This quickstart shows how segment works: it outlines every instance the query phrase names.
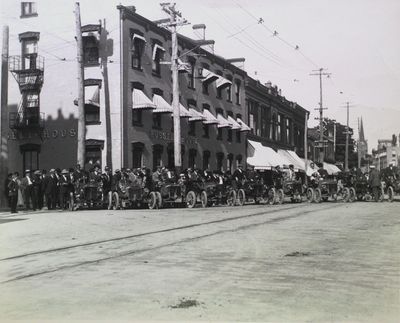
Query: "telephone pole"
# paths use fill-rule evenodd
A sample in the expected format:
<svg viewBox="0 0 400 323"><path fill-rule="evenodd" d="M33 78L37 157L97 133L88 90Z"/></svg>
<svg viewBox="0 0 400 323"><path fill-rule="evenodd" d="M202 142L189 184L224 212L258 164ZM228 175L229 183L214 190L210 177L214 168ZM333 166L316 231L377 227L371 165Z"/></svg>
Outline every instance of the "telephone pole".
<svg viewBox="0 0 400 323"><path fill-rule="evenodd" d="M171 32L172 48L171 60L172 82L172 94L173 98L172 102L173 114L174 140L174 163L176 172L180 172L182 166L181 153L181 130L180 117L179 96L178 61L178 44L176 27L188 24L186 20L182 18L181 13L175 9L175 3L161 3L162 9L165 12L169 15L169 22L159 24L162 26L169 27Z"/></svg>
<svg viewBox="0 0 400 323"><path fill-rule="evenodd" d="M342 106L347 109L347 119L346 130L345 135L346 133L345 153L345 171L348 171L349 169L348 165L349 153L349 133L350 135L349 128L349 114L350 102L345 102L346 106Z"/></svg>
<svg viewBox="0 0 400 323"><path fill-rule="evenodd" d="M317 73L312 73L309 75L314 76L319 76L320 86L320 97L319 108L315 110L319 110L319 129L320 135L318 147L319 147L319 160L322 164L324 160L324 149L323 128L323 110L325 110L328 108L323 108L322 84L322 76L326 76L328 77L332 74L324 71L327 69L321 68L317 70L312 71Z"/></svg>
<svg viewBox="0 0 400 323"><path fill-rule="evenodd" d="M78 126L77 141L77 163L84 167L85 163L85 140L86 136L85 115L84 104L85 100L84 85L84 59L82 35L81 25L80 10L80 6L78 2L76 2L75 5L76 34L77 46L77 56L78 78Z"/></svg>

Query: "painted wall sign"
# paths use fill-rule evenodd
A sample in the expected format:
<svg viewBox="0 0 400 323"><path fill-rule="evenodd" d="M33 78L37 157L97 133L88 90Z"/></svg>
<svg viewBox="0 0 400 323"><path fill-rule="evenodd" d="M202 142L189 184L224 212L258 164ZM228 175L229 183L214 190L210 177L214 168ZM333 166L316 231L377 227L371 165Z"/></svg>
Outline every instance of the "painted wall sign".
<svg viewBox="0 0 400 323"><path fill-rule="evenodd" d="M167 141L168 142L172 142L174 141L173 134L169 132L157 130L152 129L150 133L151 138L159 140ZM187 145L197 145L197 141L196 138L187 137L183 137L182 135L181 142L186 144Z"/></svg>
<svg viewBox="0 0 400 323"><path fill-rule="evenodd" d="M48 140L60 138L76 137L77 133L77 130L73 128L69 129L51 129L53 130L46 129L42 131L41 136L44 140ZM11 130L8 134L8 140L18 140L25 139L40 138L39 133L35 132L24 133L16 131Z"/></svg>

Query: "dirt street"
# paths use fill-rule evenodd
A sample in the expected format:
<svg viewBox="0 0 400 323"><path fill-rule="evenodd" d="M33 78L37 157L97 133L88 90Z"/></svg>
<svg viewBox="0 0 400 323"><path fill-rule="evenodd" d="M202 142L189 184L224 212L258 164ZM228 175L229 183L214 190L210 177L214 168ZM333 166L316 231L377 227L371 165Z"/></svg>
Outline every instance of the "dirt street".
<svg viewBox="0 0 400 323"><path fill-rule="evenodd" d="M279 206L248 205L244 207L217 207L205 209L179 209L108 211L48 212L0 216L0 321L17 319L26 320L59 320L88 319L114 321L119 320L218 321L293 321L324 322L329 321L396 322L400 316L400 203L359 203L286 204Z"/></svg>

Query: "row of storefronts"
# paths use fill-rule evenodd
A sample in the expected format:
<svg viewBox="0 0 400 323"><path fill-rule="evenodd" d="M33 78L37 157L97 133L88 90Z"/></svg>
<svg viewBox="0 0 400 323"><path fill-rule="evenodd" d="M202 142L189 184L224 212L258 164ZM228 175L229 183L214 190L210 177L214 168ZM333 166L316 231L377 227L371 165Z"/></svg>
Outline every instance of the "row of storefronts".
<svg viewBox="0 0 400 323"><path fill-rule="evenodd" d="M120 6L113 8L115 21L106 23L119 26L111 30L107 29L105 20L95 24L83 24L82 31L84 44L85 80L86 167L98 163L103 167L107 164L115 169L123 167L132 168L144 166L154 169L158 165L169 167L174 166L171 68L167 63L171 58L171 35L168 30L138 14L135 8ZM247 75L245 71L234 64L232 59L220 57L205 49L198 41L179 35L179 72L182 168L192 167L215 170L233 171L239 165L252 165L261 146L275 151L282 150L284 163L291 163L304 155L304 131L309 113L298 104L290 101L283 97L277 87L269 83L263 84ZM67 168L75 166L77 145L76 65L70 64L70 70L58 87L58 92L54 91L55 78L60 77L60 70L48 69L38 64L40 57L40 42L45 36L45 17L38 12L29 19L38 23L35 30L24 31L25 35L20 42L13 41L13 45L22 47L20 59L30 58L30 65L20 65L9 72L23 76L26 83L26 89L19 104L16 97L9 97L8 112L17 118L11 125L11 117L2 120L2 133L8 139L6 165L7 172L31 169ZM33 75L45 75L40 86L44 90L35 97L30 87L39 86L35 79L28 79ZM21 85L10 78L9 86ZM85 22L85 8L82 6L82 17ZM70 53L77 50L72 47Z"/></svg>

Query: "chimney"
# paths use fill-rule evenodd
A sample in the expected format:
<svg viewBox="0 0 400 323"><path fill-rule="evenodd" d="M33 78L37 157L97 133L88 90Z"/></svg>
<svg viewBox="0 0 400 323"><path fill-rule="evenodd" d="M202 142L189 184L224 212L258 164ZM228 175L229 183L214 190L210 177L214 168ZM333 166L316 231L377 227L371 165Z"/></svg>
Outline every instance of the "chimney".
<svg viewBox="0 0 400 323"><path fill-rule="evenodd" d="M265 85L267 88L271 88L272 86L272 85L271 81L269 81L265 83Z"/></svg>
<svg viewBox="0 0 400 323"><path fill-rule="evenodd" d="M198 29L202 30L202 34L203 38L201 39L205 40L205 33L206 25L204 24L196 24L192 26L192 29L195 30L200 30Z"/></svg>

